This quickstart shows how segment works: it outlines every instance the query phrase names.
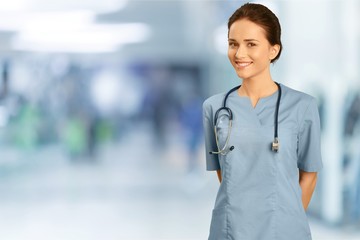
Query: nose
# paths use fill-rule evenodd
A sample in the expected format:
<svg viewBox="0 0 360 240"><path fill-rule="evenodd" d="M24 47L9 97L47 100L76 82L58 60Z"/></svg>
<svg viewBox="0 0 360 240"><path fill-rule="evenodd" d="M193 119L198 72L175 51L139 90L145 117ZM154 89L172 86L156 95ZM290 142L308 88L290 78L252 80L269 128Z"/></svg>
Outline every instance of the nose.
<svg viewBox="0 0 360 240"><path fill-rule="evenodd" d="M240 45L237 50L235 56L236 58L240 58L246 56L246 48L244 46Z"/></svg>

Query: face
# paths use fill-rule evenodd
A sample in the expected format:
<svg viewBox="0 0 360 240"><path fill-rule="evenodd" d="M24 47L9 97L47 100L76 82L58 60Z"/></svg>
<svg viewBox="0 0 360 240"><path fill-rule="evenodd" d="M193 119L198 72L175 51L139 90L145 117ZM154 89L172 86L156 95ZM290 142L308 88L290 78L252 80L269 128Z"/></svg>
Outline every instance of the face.
<svg viewBox="0 0 360 240"><path fill-rule="evenodd" d="M246 19L242 19L234 22L229 29L228 46L228 57L238 76L243 79L250 79L268 77L270 76L270 63L277 55L279 51L279 45L271 46L266 38L264 29L258 25Z"/></svg>

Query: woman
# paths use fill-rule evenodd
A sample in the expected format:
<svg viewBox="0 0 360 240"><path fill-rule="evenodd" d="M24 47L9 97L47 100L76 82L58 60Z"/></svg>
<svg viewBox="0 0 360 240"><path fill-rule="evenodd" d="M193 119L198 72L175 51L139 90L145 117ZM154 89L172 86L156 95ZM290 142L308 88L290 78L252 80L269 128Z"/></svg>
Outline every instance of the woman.
<svg viewBox="0 0 360 240"><path fill-rule="evenodd" d="M228 21L228 57L237 74L243 83L226 93L217 94L206 99L203 104L203 120L205 133L206 155L206 167L208 171L216 170L220 183L211 220L209 240L242 240L301 240L312 239L307 217L305 213L316 185L317 172L323 168L320 149L320 124L316 98L273 81L270 72L270 65L280 57L282 46L280 38L281 30L278 18L267 8L261 4L247 3L236 10ZM225 104L231 111L223 107L226 98Z"/></svg>

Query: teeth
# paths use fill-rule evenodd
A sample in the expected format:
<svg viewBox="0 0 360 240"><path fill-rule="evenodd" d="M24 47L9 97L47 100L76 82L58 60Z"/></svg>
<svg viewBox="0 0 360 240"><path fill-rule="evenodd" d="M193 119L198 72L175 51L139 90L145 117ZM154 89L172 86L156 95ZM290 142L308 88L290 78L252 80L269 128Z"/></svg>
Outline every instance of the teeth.
<svg viewBox="0 0 360 240"><path fill-rule="evenodd" d="M251 64L252 63L236 63L241 67L245 67Z"/></svg>

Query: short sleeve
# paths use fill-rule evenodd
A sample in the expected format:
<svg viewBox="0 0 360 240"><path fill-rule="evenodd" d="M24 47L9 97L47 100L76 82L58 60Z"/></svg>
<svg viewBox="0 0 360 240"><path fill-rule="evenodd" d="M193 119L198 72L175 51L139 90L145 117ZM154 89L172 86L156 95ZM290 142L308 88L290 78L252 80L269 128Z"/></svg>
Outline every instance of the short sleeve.
<svg viewBox="0 0 360 240"><path fill-rule="evenodd" d="M307 108L302 116L302 121L300 121L300 125L298 137L298 160L297 164L299 169L308 172L316 172L322 169L323 166L321 152L321 134L319 113L317 103L315 98L312 98Z"/></svg>
<svg viewBox="0 0 360 240"><path fill-rule="evenodd" d="M211 154L208 152L213 151L217 151L217 149L214 131L212 120L210 112L211 112L210 106L208 105L206 101L205 101L202 106L203 110L203 126L204 130L205 146L206 166L206 170L208 171L212 171L219 170L220 166L218 156L217 154Z"/></svg>

